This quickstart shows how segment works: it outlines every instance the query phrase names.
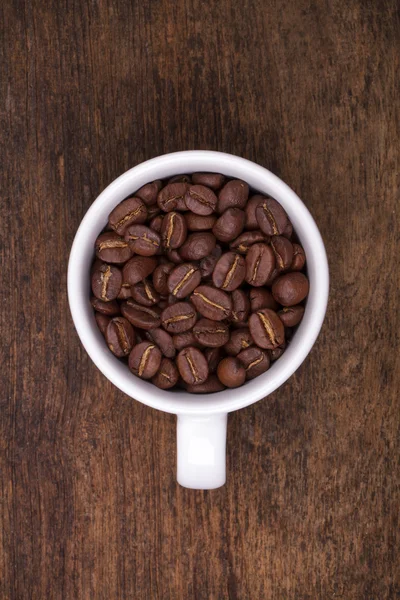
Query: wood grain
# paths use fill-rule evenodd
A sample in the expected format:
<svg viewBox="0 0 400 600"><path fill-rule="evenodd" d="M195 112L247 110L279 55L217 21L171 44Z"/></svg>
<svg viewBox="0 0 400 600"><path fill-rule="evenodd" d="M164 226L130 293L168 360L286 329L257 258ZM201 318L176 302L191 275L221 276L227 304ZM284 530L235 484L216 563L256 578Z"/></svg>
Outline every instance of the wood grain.
<svg viewBox="0 0 400 600"><path fill-rule="evenodd" d="M218 600L394 599L400 597L399 528L400 492L398 221L400 151L399 68L400 16L396 0L253 0L205 2L198 0L87 0L4 0L0 7L1 38L0 121L2 142L0 177L1 260L0 525L0 598L9 600L77 599ZM111 386L88 359L74 331L66 301L66 270L69 251L77 226L92 201L111 180L140 161L166 152L195 148L217 149L244 156L270 168L298 192L318 222L327 246L332 280L330 306L322 333L308 360L287 383L267 399L229 417L228 485L216 491L194 492L175 484L175 418L135 403Z"/></svg>

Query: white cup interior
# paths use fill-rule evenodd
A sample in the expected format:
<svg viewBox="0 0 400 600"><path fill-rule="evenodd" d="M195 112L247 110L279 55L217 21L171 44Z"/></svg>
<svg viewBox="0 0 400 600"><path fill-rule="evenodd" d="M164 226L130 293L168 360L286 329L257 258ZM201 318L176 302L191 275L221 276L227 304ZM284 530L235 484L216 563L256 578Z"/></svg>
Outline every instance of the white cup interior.
<svg viewBox="0 0 400 600"><path fill-rule="evenodd" d="M85 348L92 360L107 378L126 394L154 408L177 414L206 414L232 411L257 401L271 393L293 374L308 354L318 335L325 315L328 297L329 277L325 248L319 231L310 213L300 199L287 185L265 168L239 157L223 153L207 151L185 151L161 156L143 163L126 172L109 185L92 204L83 219L75 237L70 255L68 271L68 295L72 315L76 329ZM217 172L244 180L255 190L275 198L286 210L306 253L310 290L303 319L283 356L274 363L266 373L233 390L229 389L214 394L196 395L179 390L174 392L161 390L150 383L134 376L125 364L112 355L97 327L90 301L90 269L94 254L94 244L97 237L107 223L108 215L117 204L147 182L167 178L179 173L191 173L196 171Z"/></svg>

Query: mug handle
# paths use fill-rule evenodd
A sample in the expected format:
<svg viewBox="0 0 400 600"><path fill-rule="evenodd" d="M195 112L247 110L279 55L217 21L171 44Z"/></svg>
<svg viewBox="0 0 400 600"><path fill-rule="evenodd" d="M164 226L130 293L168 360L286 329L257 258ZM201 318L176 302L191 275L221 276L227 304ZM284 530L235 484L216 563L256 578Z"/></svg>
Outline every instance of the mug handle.
<svg viewBox="0 0 400 600"><path fill-rule="evenodd" d="M177 422L177 482L184 487L195 489L215 489L225 484L226 478L226 455L227 413L216 414L203 416L179 414Z"/></svg>

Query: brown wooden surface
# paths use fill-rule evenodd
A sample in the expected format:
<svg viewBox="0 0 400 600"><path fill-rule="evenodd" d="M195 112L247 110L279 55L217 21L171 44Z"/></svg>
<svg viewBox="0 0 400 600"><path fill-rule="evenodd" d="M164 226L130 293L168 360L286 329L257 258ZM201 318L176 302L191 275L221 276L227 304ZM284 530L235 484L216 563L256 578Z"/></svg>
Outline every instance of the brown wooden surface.
<svg viewBox="0 0 400 600"><path fill-rule="evenodd" d="M398 178L400 165L399 70L400 27L397 0L243 0L239 1L161 0L6 0L1 3L0 162L1 236L0 547L0 598L16 600L71 599L216 600L391 599L400 597L399 535L399 291ZM119 174L141 161L166 152L196 148L220 150L242 155L272 169L299 193L317 220L327 245L332 280L330 305L323 331L311 355L291 380L266 400L230 416L227 485L218 491L198 492L180 488L175 481L175 418L138 404L113 388L89 361L74 330L67 305L66 272L69 250L80 219L100 191Z"/></svg>

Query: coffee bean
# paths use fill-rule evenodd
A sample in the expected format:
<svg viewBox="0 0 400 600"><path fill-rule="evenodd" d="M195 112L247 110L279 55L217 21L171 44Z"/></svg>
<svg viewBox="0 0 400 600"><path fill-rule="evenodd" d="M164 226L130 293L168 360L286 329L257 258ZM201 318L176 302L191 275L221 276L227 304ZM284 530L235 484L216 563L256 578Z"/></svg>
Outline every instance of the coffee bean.
<svg viewBox="0 0 400 600"><path fill-rule="evenodd" d="M255 344L248 328L242 328L232 331L229 340L225 345L224 348L227 354L232 356L236 356L242 351Z"/></svg>
<svg viewBox="0 0 400 600"><path fill-rule="evenodd" d="M282 356L285 350L286 346L286 342L285 341L282 345L274 349L270 350L269 351L269 356L271 361L275 361L276 360Z"/></svg>
<svg viewBox="0 0 400 600"><path fill-rule="evenodd" d="M227 357L220 362L217 369L217 374L218 378L222 384L229 388L235 388L240 386L244 383L246 376L246 372L244 368L237 358L231 357Z"/></svg>
<svg viewBox="0 0 400 600"><path fill-rule="evenodd" d="M174 263L164 263L166 264L161 264L155 268L152 277L154 287L157 292L162 295L168 295L169 291L168 286L168 279L169 275L174 267Z"/></svg>
<svg viewBox="0 0 400 600"><path fill-rule="evenodd" d="M196 340L205 347L220 347L225 345L229 339L229 328L225 323L213 321L209 319L202 318L193 326L193 334Z"/></svg>
<svg viewBox="0 0 400 600"><path fill-rule="evenodd" d="M232 300L228 294L218 289L216 289L210 286L203 285L196 288L190 298L195 307L202 316L216 321L220 321L227 318L231 315L232 307Z"/></svg>
<svg viewBox="0 0 400 600"><path fill-rule="evenodd" d="M186 386L186 390L190 393L200 394L205 393L213 393L225 390L225 386L221 383L216 375L210 375L204 383L196 385L190 385L190 384Z"/></svg>
<svg viewBox="0 0 400 600"><path fill-rule="evenodd" d="M108 302L105 302L95 297L91 297L90 301L93 308L100 313L107 316L115 316L121 313L120 306L116 300Z"/></svg>
<svg viewBox="0 0 400 600"><path fill-rule="evenodd" d="M281 235L287 226L288 220L287 214L281 205L275 200L269 197L256 207L256 216L260 229L269 236Z"/></svg>
<svg viewBox="0 0 400 600"><path fill-rule="evenodd" d="M160 327L161 320L160 319L160 311L157 306L152 308L144 306L135 302L131 299L129 299L121 304L121 311L124 317L133 325L141 329L146 330L152 329Z"/></svg>
<svg viewBox="0 0 400 600"><path fill-rule="evenodd" d="M148 220L149 221L153 220L155 217L160 215L161 211L161 210L156 203L155 205L147 206L147 210Z"/></svg>
<svg viewBox="0 0 400 600"><path fill-rule="evenodd" d="M164 249L168 250L180 248L187 238L187 227L185 217L177 212L174 211L170 212L164 217L161 229L161 237Z"/></svg>
<svg viewBox="0 0 400 600"><path fill-rule="evenodd" d="M162 180L158 180L147 184L141 187L135 194L135 196L140 198L145 204L149 206L157 204L157 196L162 187Z"/></svg>
<svg viewBox="0 0 400 600"><path fill-rule="evenodd" d="M111 319L105 315L98 312L95 312L95 319L98 327L100 331L103 335L104 337L108 324Z"/></svg>
<svg viewBox="0 0 400 600"><path fill-rule="evenodd" d="M129 369L137 376L144 379L150 379L156 374L160 366L162 357L159 348L150 342L144 341L134 347L129 356Z"/></svg>
<svg viewBox="0 0 400 600"><path fill-rule="evenodd" d="M146 257L154 256L159 250L161 243L160 235L152 229L143 225L132 225L126 229L124 238L126 242L128 242L131 249L134 253Z"/></svg>
<svg viewBox="0 0 400 600"><path fill-rule="evenodd" d="M212 214L213 215L203 216L191 212L187 212L185 216L187 227L190 231L204 231L212 229L217 219L216 215Z"/></svg>
<svg viewBox="0 0 400 600"><path fill-rule="evenodd" d="M135 224L140 224L145 222L148 216L148 213L145 205L141 199L136 197L132 197L123 201L119 204L116 207L109 215L109 224L114 231L123 236L130 225Z"/></svg>
<svg viewBox="0 0 400 600"><path fill-rule="evenodd" d="M297 272L292 272L279 276L274 282L272 286L272 293L276 301L285 306L293 306L300 303L301 301L305 299L309 291L309 283L307 278L303 273Z"/></svg>
<svg viewBox="0 0 400 600"><path fill-rule="evenodd" d="M244 367L246 374L246 379L250 380L258 376L267 371L270 365L270 359L267 352L255 346L249 348L244 350L237 355L237 358ZM273 350L270 352L274 352L277 350Z"/></svg>
<svg viewBox="0 0 400 600"><path fill-rule="evenodd" d="M224 213L227 209L234 208L241 209L245 207L248 199L249 189L248 185L244 181L238 180L231 180L225 184L218 194L218 211L220 214Z"/></svg>
<svg viewBox="0 0 400 600"><path fill-rule="evenodd" d="M179 302L168 307L162 312L161 319L162 325L167 332L174 334L181 333L192 329L196 321L196 312L191 304L187 302Z"/></svg>
<svg viewBox="0 0 400 600"><path fill-rule="evenodd" d="M180 351L177 357L177 366L182 379L187 383L193 385L197 385L205 382L209 375L208 364L204 356L200 350L190 346Z"/></svg>
<svg viewBox="0 0 400 600"><path fill-rule="evenodd" d="M116 266L103 263L92 275L91 281L92 291L96 298L105 302L108 302L116 299L120 291L122 283L122 275L120 270Z"/></svg>
<svg viewBox="0 0 400 600"><path fill-rule="evenodd" d="M163 358L157 373L152 379L151 382L159 388L164 390L169 389L175 386L177 382L179 377L179 373L173 361L167 358Z"/></svg>
<svg viewBox="0 0 400 600"><path fill-rule="evenodd" d="M168 260L176 265L179 264L183 263L183 260L178 251L179 250L174 249L172 250L167 251L167 256Z"/></svg>
<svg viewBox="0 0 400 600"><path fill-rule="evenodd" d="M257 345L262 348L267 349L271 349L275 348L283 343L285 335L284 326L277 313L269 309L262 309L252 314L249 319L249 326L251 335Z"/></svg>
<svg viewBox="0 0 400 600"><path fill-rule="evenodd" d="M193 233L188 236L185 242L181 247L179 251L179 254L181 258L188 261L195 260L199 260L209 255L214 249L216 244L216 240L213 234L209 232L200 232L198 233Z"/></svg>
<svg viewBox="0 0 400 600"><path fill-rule="evenodd" d="M290 267L291 272L292 271L301 271L305 265L306 259L305 253L303 248L298 244L294 243L293 246L293 256L292 263Z"/></svg>
<svg viewBox="0 0 400 600"><path fill-rule="evenodd" d="M194 336L192 329L191 331L187 331L182 333L177 334L172 337L174 346L177 351L179 351L188 346L192 346L200 348L202 347L198 342Z"/></svg>
<svg viewBox="0 0 400 600"><path fill-rule="evenodd" d="M154 257L150 257L134 256L124 265L122 273L123 279L124 282L128 283L132 286L141 281L147 277L153 272L157 265L157 261Z"/></svg>
<svg viewBox="0 0 400 600"><path fill-rule="evenodd" d="M234 324L239 324L247 322L248 317L250 310L250 301L244 290L238 289L234 290L231 296L232 302L232 310L231 319Z"/></svg>
<svg viewBox="0 0 400 600"><path fill-rule="evenodd" d="M124 239L114 232L105 232L98 237L95 244L96 256L103 261L109 263L115 263L117 264L124 263L132 257L133 253L127 242Z"/></svg>
<svg viewBox="0 0 400 600"><path fill-rule="evenodd" d="M279 308L279 304L277 303L269 290L263 287L257 288L252 288L249 293L251 309L251 312L255 312L260 309L267 308L271 309L275 311Z"/></svg>
<svg viewBox="0 0 400 600"><path fill-rule="evenodd" d="M149 307L157 304L160 300L160 295L156 291L152 283L144 279L143 282L140 282L131 287L131 295L134 301L141 305Z"/></svg>
<svg viewBox="0 0 400 600"><path fill-rule="evenodd" d="M264 196L258 194L251 197L248 202L245 209L245 213L246 217L245 222L245 230L259 230L259 225L256 216L256 210L259 205L266 199Z"/></svg>
<svg viewBox="0 0 400 600"><path fill-rule="evenodd" d="M265 243L269 243L270 237L265 235L264 233L259 230L255 231L248 231L244 232L237 238L230 243L230 249L234 251L238 252L242 254L246 254L251 246L256 243L261 242Z"/></svg>
<svg viewBox="0 0 400 600"><path fill-rule="evenodd" d="M275 267L272 271L267 280L265 284L265 285L269 287L272 286L273 282L281 275L281 272Z"/></svg>
<svg viewBox="0 0 400 600"><path fill-rule="evenodd" d="M272 236L270 244L272 249L275 255L276 263L276 267L281 271L287 270L291 266L293 257L293 246L289 240L282 236Z"/></svg>
<svg viewBox="0 0 400 600"><path fill-rule="evenodd" d="M90 277L92 276L94 272L98 270L103 264L103 261L99 260L101 259L96 258L91 266L90 273Z"/></svg>
<svg viewBox="0 0 400 600"><path fill-rule="evenodd" d="M286 307L277 313L285 327L294 327L298 325L301 321L303 317L304 313L304 306L300 305L293 305L295 306Z"/></svg>
<svg viewBox="0 0 400 600"><path fill-rule="evenodd" d="M151 229L160 234L164 217L163 215L157 215L150 221L149 226Z"/></svg>
<svg viewBox="0 0 400 600"><path fill-rule="evenodd" d="M228 208L219 218L216 222L212 230L213 233L218 240L222 242L229 242L237 238L244 228L245 212L237 208Z"/></svg>
<svg viewBox="0 0 400 600"><path fill-rule="evenodd" d="M201 273L198 267L192 263L184 263L175 267L170 274L168 280L168 291L174 296L179 299L185 298L187 296L201 283Z"/></svg>
<svg viewBox="0 0 400 600"><path fill-rule="evenodd" d="M181 183L190 184L192 181L191 176L186 174L179 174L174 176L168 180L168 184L177 183Z"/></svg>
<svg viewBox="0 0 400 600"><path fill-rule="evenodd" d="M209 373L215 373L217 369L219 363L224 356L221 346L216 348L205 348L204 355L207 361L209 369Z"/></svg>
<svg viewBox="0 0 400 600"><path fill-rule="evenodd" d="M118 357L123 357L128 355L132 350L134 343L134 331L130 323L124 317L116 317L111 319L107 327L105 335L106 341L109 348L114 355Z"/></svg>
<svg viewBox="0 0 400 600"><path fill-rule="evenodd" d="M225 291L232 291L239 287L243 283L246 273L246 263L244 258L240 255L233 252L227 252L220 257L214 269L212 277L215 287L223 289Z"/></svg>
<svg viewBox="0 0 400 600"><path fill-rule="evenodd" d="M150 341L156 344L159 348L164 356L171 359L175 358L176 353L174 344L172 336L163 329L159 328L155 328L150 330L146 332L146 338Z"/></svg>
<svg viewBox="0 0 400 600"><path fill-rule="evenodd" d="M165 212L169 212L179 210L182 205L182 201L184 204L184 198L188 187L187 183L170 183L162 189L158 194L157 201L159 208Z"/></svg>
<svg viewBox="0 0 400 600"><path fill-rule="evenodd" d="M246 256L246 281L253 286L258 287L265 285L275 266L275 256L270 246L262 243L256 243L251 246Z"/></svg>
<svg viewBox="0 0 400 600"><path fill-rule="evenodd" d="M207 187L200 185L191 185L188 189L185 196L185 202L188 209L194 213L199 215L206 216L212 214L216 210L217 202L217 198L213 191Z"/></svg>
<svg viewBox="0 0 400 600"><path fill-rule="evenodd" d="M201 274L203 279L208 279L212 274L216 264L218 260L222 254L222 249L220 245L216 245L214 249L209 256L204 257L200 262L200 268Z"/></svg>
<svg viewBox="0 0 400 600"><path fill-rule="evenodd" d="M290 221L288 220L287 226L286 226L284 231L283 231L282 235L290 241L291 239L292 241L293 233L293 227Z"/></svg>
<svg viewBox="0 0 400 600"><path fill-rule="evenodd" d="M119 293L117 297L118 300L124 300L129 298L132 296L131 292L131 288L130 284L122 283L122 285Z"/></svg>
<svg viewBox="0 0 400 600"><path fill-rule="evenodd" d="M192 176L192 180L195 185L199 185L206 186L214 190L217 190L221 188L225 181L225 176L221 174L215 173L194 173Z"/></svg>

